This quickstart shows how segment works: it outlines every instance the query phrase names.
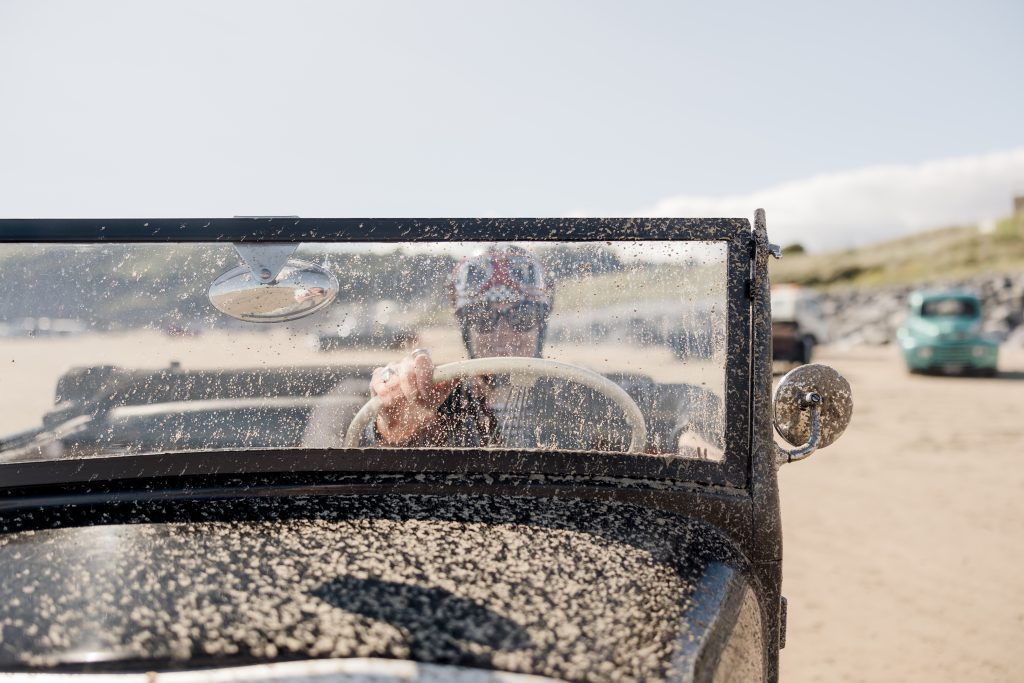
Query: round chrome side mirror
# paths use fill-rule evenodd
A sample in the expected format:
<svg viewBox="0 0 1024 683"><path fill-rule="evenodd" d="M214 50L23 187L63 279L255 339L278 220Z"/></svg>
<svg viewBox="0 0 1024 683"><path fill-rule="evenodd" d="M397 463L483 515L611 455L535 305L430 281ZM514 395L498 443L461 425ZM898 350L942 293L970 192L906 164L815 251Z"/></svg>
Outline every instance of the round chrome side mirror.
<svg viewBox="0 0 1024 683"><path fill-rule="evenodd" d="M779 465L806 458L819 448L823 448L834 442L844 432L852 417L853 405L851 388L847 380L831 367L819 364L809 364L800 366L786 374L780 381L774 396L774 423L777 431L787 442L799 448L791 451L779 449L777 461Z"/></svg>

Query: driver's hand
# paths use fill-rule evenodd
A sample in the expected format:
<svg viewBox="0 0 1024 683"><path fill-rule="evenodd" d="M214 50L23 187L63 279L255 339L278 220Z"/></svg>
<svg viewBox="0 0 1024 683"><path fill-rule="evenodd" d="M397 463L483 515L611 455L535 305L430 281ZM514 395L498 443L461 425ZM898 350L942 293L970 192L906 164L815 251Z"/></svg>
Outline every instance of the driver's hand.
<svg viewBox="0 0 1024 683"><path fill-rule="evenodd" d="M427 349L418 349L400 361L374 370L370 384L371 393L377 396L380 406L376 423L377 431L387 445L404 443L434 423L437 418L437 409L451 391L451 385L435 386L433 382L434 364Z"/></svg>

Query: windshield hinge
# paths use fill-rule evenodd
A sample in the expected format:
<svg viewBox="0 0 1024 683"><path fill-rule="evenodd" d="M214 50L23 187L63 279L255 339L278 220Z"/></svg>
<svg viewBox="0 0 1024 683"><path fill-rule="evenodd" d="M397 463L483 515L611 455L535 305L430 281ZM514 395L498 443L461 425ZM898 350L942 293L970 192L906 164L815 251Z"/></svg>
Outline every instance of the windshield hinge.
<svg viewBox="0 0 1024 683"><path fill-rule="evenodd" d="M767 254L773 253L772 246L768 241L766 227L766 219L764 209L758 208L755 213L755 224L752 237L753 237L754 247L751 263L752 297L759 291L763 282L767 280L768 273L767 262Z"/></svg>

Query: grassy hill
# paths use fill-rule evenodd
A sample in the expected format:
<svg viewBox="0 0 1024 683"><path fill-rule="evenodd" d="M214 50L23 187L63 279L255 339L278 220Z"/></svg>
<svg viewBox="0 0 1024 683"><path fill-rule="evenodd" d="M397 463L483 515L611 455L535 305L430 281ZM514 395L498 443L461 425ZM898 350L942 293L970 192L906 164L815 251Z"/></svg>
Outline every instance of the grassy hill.
<svg viewBox="0 0 1024 683"><path fill-rule="evenodd" d="M823 288L846 286L878 286L908 284L939 279L964 278L987 273L1006 273L1024 270L1024 212L1000 220L991 232L982 232L976 226L938 229L859 248L824 254L785 253L782 260L770 262L772 282L791 282Z"/></svg>

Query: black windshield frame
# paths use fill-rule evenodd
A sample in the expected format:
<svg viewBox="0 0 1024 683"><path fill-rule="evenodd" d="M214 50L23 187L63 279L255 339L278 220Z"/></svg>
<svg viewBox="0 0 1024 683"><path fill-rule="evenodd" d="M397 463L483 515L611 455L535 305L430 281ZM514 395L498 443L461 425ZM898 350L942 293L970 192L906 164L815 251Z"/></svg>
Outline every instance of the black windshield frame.
<svg viewBox="0 0 1024 683"><path fill-rule="evenodd" d="M275 242L279 243L320 242L630 241L718 241L727 245L727 351L725 373L725 457L720 463L680 458L640 468L631 470L626 459L594 453L591 457L605 459L599 470L604 476L647 476L736 488L747 488L751 469L751 288L753 244L750 221L742 218L328 218L260 217L253 218L61 219L0 219L0 243L78 243ZM456 459L436 458L424 468L429 471L448 471ZM545 470L543 463L565 467L566 461L529 458L517 460ZM3 478L10 485L16 485L17 471ZM575 454L568 459L589 459L588 454ZM47 464L36 463L32 470Z"/></svg>

